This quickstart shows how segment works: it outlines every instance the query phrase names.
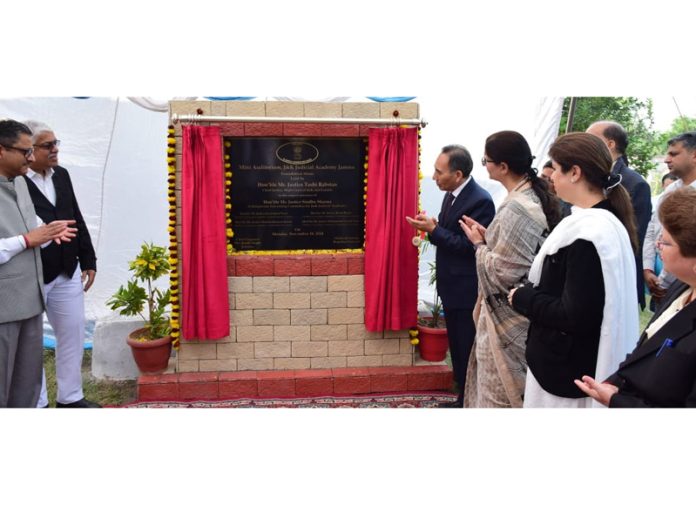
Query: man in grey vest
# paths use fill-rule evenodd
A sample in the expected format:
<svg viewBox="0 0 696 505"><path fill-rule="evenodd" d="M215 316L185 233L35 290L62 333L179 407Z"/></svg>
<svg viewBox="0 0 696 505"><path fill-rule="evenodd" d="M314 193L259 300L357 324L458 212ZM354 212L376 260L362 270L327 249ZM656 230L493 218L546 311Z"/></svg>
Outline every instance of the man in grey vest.
<svg viewBox="0 0 696 505"><path fill-rule="evenodd" d="M23 124L13 120L0 120L0 407L35 407L40 393L42 372L42 313L44 309L42 264L38 247L53 240L57 242L68 241L75 236L76 229L69 227L74 221L55 221L45 226L37 217L24 179L18 176L26 174L30 162L34 161L31 130Z"/></svg>

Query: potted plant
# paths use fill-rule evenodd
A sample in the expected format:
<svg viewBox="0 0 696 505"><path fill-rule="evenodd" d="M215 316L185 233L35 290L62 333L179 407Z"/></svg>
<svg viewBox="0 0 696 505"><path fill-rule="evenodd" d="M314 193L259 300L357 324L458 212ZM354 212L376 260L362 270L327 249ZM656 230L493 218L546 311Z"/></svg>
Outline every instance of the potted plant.
<svg viewBox="0 0 696 505"><path fill-rule="evenodd" d="M168 309L170 301L170 289L163 291L152 285L156 280L169 273L170 268L167 250L163 247L156 246L151 243L144 243L135 259L129 262L129 269L134 274L125 286L120 286L115 294L106 302L108 307L122 315L129 316L139 315L143 320L145 326L130 333L127 338L127 342L130 347L139 370L143 373L158 373L167 368L172 346L170 321Z"/></svg>
<svg viewBox="0 0 696 505"><path fill-rule="evenodd" d="M430 276L428 285L433 286L433 301L421 300L427 309L427 316L419 315L416 329L410 331L413 345L417 344L421 358L427 361L439 362L445 360L448 347L448 338L444 318L442 312L442 303L435 287L436 277L436 263L433 261L428 264ZM429 243L426 239L420 243L422 253L426 250Z"/></svg>

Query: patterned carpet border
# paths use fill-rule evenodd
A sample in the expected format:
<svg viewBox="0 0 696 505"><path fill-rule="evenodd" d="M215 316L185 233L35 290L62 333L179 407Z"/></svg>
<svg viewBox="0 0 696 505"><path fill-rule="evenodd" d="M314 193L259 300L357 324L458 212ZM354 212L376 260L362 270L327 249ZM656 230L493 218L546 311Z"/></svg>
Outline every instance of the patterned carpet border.
<svg viewBox="0 0 696 505"><path fill-rule="evenodd" d="M248 398L224 400L163 401L143 401L122 405L121 408L431 408L436 407L438 403L456 400L456 395L451 393L437 392L414 392L412 393L377 394L341 397L285 398Z"/></svg>

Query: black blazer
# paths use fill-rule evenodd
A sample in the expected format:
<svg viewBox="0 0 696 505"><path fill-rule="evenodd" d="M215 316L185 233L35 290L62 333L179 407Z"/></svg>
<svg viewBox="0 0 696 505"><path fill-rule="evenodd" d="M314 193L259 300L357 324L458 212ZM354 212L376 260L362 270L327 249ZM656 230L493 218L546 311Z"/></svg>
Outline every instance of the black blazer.
<svg viewBox="0 0 696 505"><path fill-rule="evenodd" d="M429 236L431 243L436 246L436 287L446 309L452 310L473 308L477 299L478 281L476 272L475 249L461 228L458 222L462 215L467 215L486 227L490 224L495 214L495 206L489 193L475 182L473 176L453 203L447 214L446 218L442 220L443 212L440 213L437 226Z"/></svg>
<svg viewBox="0 0 696 505"><path fill-rule="evenodd" d="M52 205L29 177L24 176L37 214L46 224L56 220L65 220L72 219L76 220L77 236L71 241L59 245L52 242L46 247L41 249L44 277L44 283L48 284L62 273L70 277L74 274L78 261L82 270L96 270L96 256L87 227L79 208L68 171L62 167L56 165L52 179L56 193L56 206Z"/></svg>
<svg viewBox="0 0 696 505"><path fill-rule="evenodd" d="M545 258L538 286L533 288L531 284L520 288L515 293L512 303L513 308L530 319L526 349L526 357L529 368L543 389L554 395L569 398L581 398L586 395L574 385L574 379L587 375L595 375L605 297L605 289L600 258L594 245L588 241L579 239ZM593 207L615 212L608 200L603 200Z"/></svg>
<svg viewBox="0 0 696 505"><path fill-rule="evenodd" d="M515 310L530 319L526 349L526 358L528 366L543 389L554 395L570 398L581 398L585 394L575 386L573 380L584 375L594 375L596 366L605 297L605 291L600 259L596 249L591 242L578 239L570 245L560 249L557 253L546 257L542 269L539 285L535 288L530 284L520 288L515 292L512 305Z"/></svg>
<svg viewBox="0 0 696 505"><path fill-rule="evenodd" d="M649 340L643 332L636 348L619 367L616 373L607 380L620 388L618 393L612 396L609 407L696 407L696 302L692 302L676 314L658 331ZM669 290L661 307L652 318L651 323L678 297L690 287L685 284L677 281ZM672 339L671 347L665 344L666 339Z"/></svg>
<svg viewBox="0 0 696 505"><path fill-rule="evenodd" d="M630 196L636 219L637 230L639 245L636 257L638 301L643 309L645 306L645 290L643 272L642 256L643 244L652 212L651 191L649 185L641 175L627 166L623 158L618 158L615 163L612 172L614 174L620 174L622 177L622 186L626 189Z"/></svg>

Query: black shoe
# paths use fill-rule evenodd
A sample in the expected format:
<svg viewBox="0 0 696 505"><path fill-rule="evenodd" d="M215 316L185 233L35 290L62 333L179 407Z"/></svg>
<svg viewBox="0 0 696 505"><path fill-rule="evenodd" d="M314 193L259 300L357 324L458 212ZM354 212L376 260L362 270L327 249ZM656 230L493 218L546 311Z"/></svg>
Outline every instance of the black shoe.
<svg viewBox="0 0 696 505"><path fill-rule="evenodd" d="M463 402L460 400L454 400L456 401L438 403L437 407L440 408L463 408Z"/></svg>
<svg viewBox="0 0 696 505"><path fill-rule="evenodd" d="M67 403L62 403L56 402L56 408L101 408L101 405L95 402L90 401L84 398L75 402Z"/></svg>

